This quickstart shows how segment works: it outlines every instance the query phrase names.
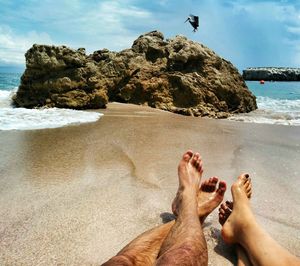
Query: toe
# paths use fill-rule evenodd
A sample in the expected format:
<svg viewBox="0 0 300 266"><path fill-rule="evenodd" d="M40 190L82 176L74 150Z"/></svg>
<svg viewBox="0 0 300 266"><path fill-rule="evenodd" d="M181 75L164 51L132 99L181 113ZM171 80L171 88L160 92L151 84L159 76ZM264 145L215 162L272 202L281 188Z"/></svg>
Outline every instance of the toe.
<svg viewBox="0 0 300 266"><path fill-rule="evenodd" d="M200 160L199 167L199 171L202 175L203 171L203 162L204 161Z"/></svg>
<svg viewBox="0 0 300 266"><path fill-rule="evenodd" d="M191 164L196 167L197 167L199 155L199 153L195 153L191 160Z"/></svg>
<svg viewBox="0 0 300 266"><path fill-rule="evenodd" d="M221 215L225 215L225 210L223 208L219 208L219 214Z"/></svg>
<svg viewBox="0 0 300 266"><path fill-rule="evenodd" d="M248 198L251 198L252 192L251 188L247 190L246 193Z"/></svg>
<svg viewBox="0 0 300 266"><path fill-rule="evenodd" d="M201 186L201 190L205 192L214 192L215 190L215 186L212 186L211 183L211 178L208 179L202 182Z"/></svg>
<svg viewBox="0 0 300 266"><path fill-rule="evenodd" d="M204 191L207 191L208 183L209 185L209 180L204 180L201 184L200 189Z"/></svg>
<svg viewBox="0 0 300 266"><path fill-rule="evenodd" d="M220 206L219 211L223 211L225 213L226 204L223 202Z"/></svg>
<svg viewBox="0 0 300 266"><path fill-rule="evenodd" d="M227 207L231 209L232 211L233 207L233 201L226 201L226 203L225 203Z"/></svg>
<svg viewBox="0 0 300 266"><path fill-rule="evenodd" d="M224 196L226 189L226 182L224 181L220 181L217 191L217 192L220 196Z"/></svg>
<svg viewBox="0 0 300 266"><path fill-rule="evenodd" d="M222 225L225 223L226 219L224 215L220 214L219 215L219 223Z"/></svg>
<svg viewBox="0 0 300 266"><path fill-rule="evenodd" d="M226 206L224 210L225 210L225 214L228 215L231 213L231 209L230 208Z"/></svg>
<svg viewBox="0 0 300 266"><path fill-rule="evenodd" d="M189 162L193 155L193 151L189 150L185 152L183 156L183 160L187 162Z"/></svg>
<svg viewBox="0 0 300 266"><path fill-rule="evenodd" d="M219 179L217 178L219 177L214 176L209 179L211 179L211 183L216 184L217 184Z"/></svg>
<svg viewBox="0 0 300 266"><path fill-rule="evenodd" d="M247 192L252 190L252 186L253 185L249 184L248 185L246 188L246 190Z"/></svg>
<svg viewBox="0 0 300 266"><path fill-rule="evenodd" d="M209 178L209 188L210 192L212 192L216 190L218 181L219 180L218 178L214 176L214 177Z"/></svg>
<svg viewBox="0 0 300 266"><path fill-rule="evenodd" d="M238 178L238 180L242 182L244 185L246 183L249 177L249 174L245 173L241 174Z"/></svg>
<svg viewBox="0 0 300 266"><path fill-rule="evenodd" d="M245 189L249 189L248 188L250 184L250 180L248 179L247 179L244 185Z"/></svg>

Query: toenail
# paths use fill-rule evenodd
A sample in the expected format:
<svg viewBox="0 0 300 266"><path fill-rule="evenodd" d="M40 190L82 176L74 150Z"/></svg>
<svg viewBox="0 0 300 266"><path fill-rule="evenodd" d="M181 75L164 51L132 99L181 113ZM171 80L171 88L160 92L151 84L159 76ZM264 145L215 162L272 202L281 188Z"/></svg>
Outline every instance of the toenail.
<svg viewBox="0 0 300 266"><path fill-rule="evenodd" d="M245 174L245 177L248 178L249 178L249 174Z"/></svg>

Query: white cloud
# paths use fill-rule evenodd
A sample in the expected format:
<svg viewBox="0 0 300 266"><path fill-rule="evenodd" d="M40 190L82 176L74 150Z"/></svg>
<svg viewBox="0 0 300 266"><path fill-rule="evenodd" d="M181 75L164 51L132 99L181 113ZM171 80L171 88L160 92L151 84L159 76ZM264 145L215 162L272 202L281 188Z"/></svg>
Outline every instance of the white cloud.
<svg viewBox="0 0 300 266"><path fill-rule="evenodd" d="M7 26L0 25L0 59L3 63L10 64L25 64L25 59L24 55L27 50L35 43L45 43L50 44L52 43L51 39L48 34L44 33L38 33L34 31L30 31L25 35L17 35Z"/></svg>
<svg viewBox="0 0 300 266"><path fill-rule="evenodd" d="M31 0L17 2L0 0L1 5L0 16L0 61L24 62L24 54L34 42L41 43L59 45L63 44L75 49L81 47L85 47L88 53L104 48L117 51L130 47L135 39L141 34L156 29L161 30L167 38L180 34L186 35L190 39L204 43L224 57L241 66L258 63L274 64L274 62L279 64L292 61L293 53L299 53L298 47L300 36L300 21L299 10L297 6L288 1L267 1L227 0L226 6L223 1L215 0L191 1L193 0L181 1L159 0L152 2L133 0L96 0L92 1L78 0L45 0L41 1ZM193 33L189 25L183 23L190 12L198 14L200 19L200 26L198 33ZM279 61L275 55L280 55L283 61ZM3 27L10 24L10 28Z"/></svg>
<svg viewBox="0 0 300 266"><path fill-rule="evenodd" d="M289 26L291 27L287 27L287 31L293 34L295 34L300 35L300 27L298 26L299 27L295 27Z"/></svg>
<svg viewBox="0 0 300 266"><path fill-rule="evenodd" d="M115 50L120 50L130 47L134 39L141 34L141 28L147 26L149 22L153 21L153 17L152 13L145 9L136 6L132 0L99 1L92 3L87 3L84 1L63 1L58 5L49 0L37 2L33 5L27 5L18 17L21 17L24 22L31 21L34 27L40 27L47 31L53 38L55 44L64 44L73 48L84 47L90 52L104 48Z"/></svg>
<svg viewBox="0 0 300 266"><path fill-rule="evenodd" d="M63 20L55 22L57 28L64 30L70 35L73 40L77 40L77 43L71 42L76 46L85 46L89 52L97 49L108 48L114 50L119 50L130 47L133 41L141 32L135 29L136 28L145 26L152 18L152 14L144 9L131 5L129 1L126 3L119 1L103 1L93 8L85 11L85 15L79 15L70 20ZM81 34L83 38L75 38Z"/></svg>
<svg viewBox="0 0 300 266"><path fill-rule="evenodd" d="M206 20L212 26L205 33L207 38L210 42L210 47L214 47L230 60L242 69L250 65L279 66L299 66L299 60L300 56L298 47L300 47L300 26L299 7L288 2L276 1L253 1L238 0L231 1L229 7L215 5L208 13L212 17L214 13L211 14L211 10L217 10L218 16L214 16L211 21L207 15ZM211 38L215 35L215 38Z"/></svg>
<svg viewBox="0 0 300 266"><path fill-rule="evenodd" d="M142 33L134 27L139 27L144 25L151 20L152 14L148 11L133 5L131 1L101 1L93 5L80 0L72 1L61 1L59 5L53 1L46 0L44 1L28 1L26 5L20 7L20 10L14 10L10 9L6 16L9 17L15 17L18 24L17 29L3 25L0 17L0 61L7 63L24 64L24 54L34 43L59 45L64 44L73 48L85 47L89 53L103 48L107 48L113 50L120 50L130 47L134 39ZM34 30L27 32L24 31L20 36L16 29L20 32L23 24Z"/></svg>

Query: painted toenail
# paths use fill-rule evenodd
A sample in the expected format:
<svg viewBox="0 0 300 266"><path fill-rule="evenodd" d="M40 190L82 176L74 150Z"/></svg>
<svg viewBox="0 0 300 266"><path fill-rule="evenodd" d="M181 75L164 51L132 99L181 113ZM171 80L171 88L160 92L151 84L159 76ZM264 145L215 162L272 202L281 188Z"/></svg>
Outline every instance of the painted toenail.
<svg viewBox="0 0 300 266"><path fill-rule="evenodd" d="M245 177L248 178L249 178L249 174L245 174Z"/></svg>

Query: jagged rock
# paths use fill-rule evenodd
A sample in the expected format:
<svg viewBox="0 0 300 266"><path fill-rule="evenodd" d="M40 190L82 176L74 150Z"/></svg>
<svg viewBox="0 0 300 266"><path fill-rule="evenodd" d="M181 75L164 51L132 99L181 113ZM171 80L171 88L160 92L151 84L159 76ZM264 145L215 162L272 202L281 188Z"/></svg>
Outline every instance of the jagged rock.
<svg viewBox="0 0 300 266"><path fill-rule="evenodd" d="M21 79L21 84L14 99L15 105L25 107L52 106L78 109L97 108L103 108L110 101L139 104L146 104L152 107L186 115L215 117L223 118L233 113L252 111L257 108L255 97L248 89L243 79L234 66L203 45L189 40L181 35L169 40L164 40L164 35L156 30L140 36L133 44L131 48L118 52L111 52L107 49L99 50L87 56L83 47L75 51L64 46L59 47L42 45L35 45L25 53L26 61L26 69Z"/></svg>
<svg viewBox="0 0 300 266"><path fill-rule="evenodd" d="M243 78L246 80L254 80L259 81L257 80L274 81L300 81L300 68L295 68L275 67L258 67L254 68L248 68L245 70L243 70Z"/></svg>

